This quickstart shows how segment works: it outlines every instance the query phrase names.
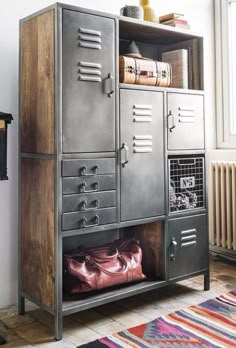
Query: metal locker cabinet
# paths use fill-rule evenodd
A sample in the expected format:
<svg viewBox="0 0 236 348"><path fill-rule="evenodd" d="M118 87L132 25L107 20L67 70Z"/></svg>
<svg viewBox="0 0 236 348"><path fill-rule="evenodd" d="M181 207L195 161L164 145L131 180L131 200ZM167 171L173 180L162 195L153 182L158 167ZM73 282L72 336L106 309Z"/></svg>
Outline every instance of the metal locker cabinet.
<svg viewBox="0 0 236 348"><path fill-rule="evenodd" d="M62 47L62 124L63 134L62 145L64 153L87 152L115 151L115 98L114 94L115 84L114 80L115 72L115 21L109 18L67 10L63 10Z"/></svg>
<svg viewBox="0 0 236 348"><path fill-rule="evenodd" d="M207 233L207 220L206 215L195 216L173 219L168 222L168 239L169 271L169 279L172 279L203 270L207 269L208 265L207 252L208 248L207 241L208 240Z"/></svg>
<svg viewBox="0 0 236 348"><path fill-rule="evenodd" d="M168 113L167 116L168 138L168 150L183 150L204 149L204 99L202 95L187 94L175 93L168 93L167 96Z"/></svg>
<svg viewBox="0 0 236 348"><path fill-rule="evenodd" d="M160 92L156 92L132 90L124 90L120 90L120 125L121 133L120 137L121 180L121 221L126 221L151 217L164 214L164 167L163 144L163 94Z"/></svg>

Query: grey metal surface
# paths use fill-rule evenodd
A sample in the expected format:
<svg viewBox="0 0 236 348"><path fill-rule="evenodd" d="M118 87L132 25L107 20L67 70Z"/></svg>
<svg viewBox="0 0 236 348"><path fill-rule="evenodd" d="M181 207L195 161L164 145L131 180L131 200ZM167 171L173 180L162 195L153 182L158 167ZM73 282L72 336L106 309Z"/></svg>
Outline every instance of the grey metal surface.
<svg viewBox="0 0 236 348"><path fill-rule="evenodd" d="M65 160L62 163L62 176L86 176L91 175L110 174L114 174L116 170L115 166L116 164L115 162L115 158L111 159L110 158L108 159L89 159L81 160L77 159Z"/></svg>
<svg viewBox="0 0 236 348"><path fill-rule="evenodd" d="M121 172L121 221L131 220L151 217L160 215L164 215L164 167L163 144L163 93L124 90L120 90L120 128L121 130L120 139Z"/></svg>
<svg viewBox="0 0 236 348"><path fill-rule="evenodd" d="M115 22L111 19L73 11L63 10L63 52L62 56L63 62L63 84L62 107L63 137L63 153L115 151L115 100L114 96L115 86L114 82L115 76Z"/></svg>
<svg viewBox="0 0 236 348"><path fill-rule="evenodd" d="M62 337L62 316L150 290L203 273L205 290L209 287L209 273L207 236L202 249L197 254L202 255L202 260L197 262L193 261L193 253L182 254L183 249L188 248L181 248L181 262L191 265L179 275L176 271L174 278L168 280L168 269L170 265L170 273L175 271L173 266L168 263L170 237L178 235L178 224L186 229L190 223L190 230L195 220L199 222L196 228L206 232L207 219L193 215L207 210L194 211L189 219L189 212L180 213L171 219L166 214L168 206L168 185L167 160L168 156L167 139L167 119L164 119L164 127L155 123L169 113L166 104L167 93L175 93L185 101L193 95L203 98L204 91L180 90L176 89L133 85L119 84L118 78L119 74L119 36L128 38L132 35L145 38L142 49L145 54L150 51L150 46L146 46L149 34L152 30L150 44L156 44L161 32L169 40L174 36L173 40L196 38L202 43L202 37L171 28L164 28L152 23L138 21L113 15L58 3L37 13L38 15L54 8L56 12L55 22L55 150L57 161L55 172L57 179L55 183L55 294L55 335L58 340ZM62 268L63 246L66 241L72 243L85 237L99 243L103 231L109 233L112 228L119 235L124 227L147 223L161 220L165 226L162 254L162 281L145 282L127 285L117 290L109 290L94 296L88 295L87 299L66 303L62 301ZM165 97L165 101L158 102L159 114L156 118L152 117L152 131L156 131L156 137L161 139L152 139L152 147L155 148L156 141L161 141L164 131L164 141L159 150L165 156L158 162L154 158L151 162L143 159L133 172L134 176L130 178L131 196L126 195L127 214L131 214L132 220L119 222L120 214L121 189L120 170L122 175L125 169L131 164L134 156L152 156L153 152L131 153L126 168L120 166L124 154L117 151L122 146L120 134L119 107L119 90L125 89L136 92L143 91L149 94L160 91ZM108 157L113 162L116 155L116 172L112 191L62 195L64 180L75 180L72 184L72 192L77 192L77 178L62 178L62 160L103 160ZM94 227L76 228L66 231L62 231L62 214L64 210L77 210L80 199L88 199L86 207L91 209L97 197L99 197L100 209L88 211L89 217L102 211L114 210L111 215L118 222ZM146 186L153 208L158 209L154 196L155 186L148 179L153 169L153 163L165 165L164 181L161 177L163 192L157 198L162 201L161 207L162 215L147 217L151 209L146 214L142 204L148 206L149 202L144 201L149 197L144 194L140 202L133 201L136 194L134 188ZM204 152L203 146L193 149L193 143L188 147L175 151L181 146L177 145L168 152L182 154ZM21 292L19 287L19 310L23 313L25 297L37 304L36 300ZM79 176L76 165L72 165L66 175ZM176 137L176 144L188 136L188 131L183 131L181 137ZM22 154L21 157L48 157L40 154ZM96 45L101 47L92 48L78 47L79 42L92 46ZM95 33L78 32L78 28L95 30ZM139 181L140 174L145 172L144 167L149 169L143 180ZM117 207L104 209L106 205L113 204L117 198ZM62 23L62 11L68 14L66 21ZM202 63L200 63L200 80L203 81ZM96 82L85 81L84 78L95 78ZM137 31L137 27L143 29L143 33ZM52 310L41 305L41 307L51 312ZM31 15L22 21L35 17ZM112 78L108 78L108 73L112 73ZM137 104L145 104L138 99ZM138 122L135 126L146 124ZM201 269L203 261L206 268ZM93 174L90 168L87 174ZM120 20L123 22L119 31ZM203 54L201 46L200 59ZM82 214L74 212L73 216ZM100 78L105 82L97 82ZM110 94L114 87L115 93ZM91 224L88 219L85 224ZM126 122L131 121L127 116ZM86 63L97 64L92 66ZM91 75L91 70L96 73ZM204 88L202 82L200 88Z"/></svg>
<svg viewBox="0 0 236 348"><path fill-rule="evenodd" d="M168 93L167 98L168 109L166 117L167 117L168 146L168 150L185 150L204 149L204 100L203 96L196 95L192 95L177 93Z"/></svg>
<svg viewBox="0 0 236 348"><path fill-rule="evenodd" d="M84 194L68 195L63 196L62 203L62 211L64 212L83 211L87 211L93 209L98 209L110 207L115 207L116 205L116 192L115 190L113 191L109 191L93 193Z"/></svg>
<svg viewBox="0 0 236 348"><path fill-rule="evenodd" d="M167 94L168 93L179 93L185 95L185 94L189 95L204 95L204 91L200 90L186 90L186 89L167 87L169 88L163 87L151 86L145 85L141 85L129 84L119 83L120 90L121 89L142 90L153 91L163 92Z"/></svg>
<svg viewBox="0 0 236 348"><path fill-rule="evenodd" d="M102 225L110 224L116 222L116 208L112 207L114 208L99 209L88 211L83 212L79 212L63 213L62 216L62 230L66 231L67 230L84 228L83 229L90 227L92 228L97 226Z"/></svg>
<svg viewBox="0 0 236 348"><path fill-rule="evenodd" d="M177 278L184 275L202 270L206 270L208 267L207 256L208 252L207 237L207 222L206 215L200 215L198 216L192 216L171 220L169 221L168 232L168 237L169 279Z"/></svg>
<svg viewBox="0 0 236 348"><path fill-rule="evenodd" d="M83 193L89 193L101 191L113 190L116 188L116 184L115 175L111 174L111 175L96 175L89 177L66 177L62 179L62 188L63 194Z"/></svg>

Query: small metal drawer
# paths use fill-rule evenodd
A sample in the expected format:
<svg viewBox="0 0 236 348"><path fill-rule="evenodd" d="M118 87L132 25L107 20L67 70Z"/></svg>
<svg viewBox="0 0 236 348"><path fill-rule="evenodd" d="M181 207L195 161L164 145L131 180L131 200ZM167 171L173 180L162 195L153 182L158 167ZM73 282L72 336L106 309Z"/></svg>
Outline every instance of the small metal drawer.
<svg viewBox="0 0 236 348"><path fill-rule="evenodd" d="M115 158L106 158L104 159L73 159L63 160L62 165L62 176L64 177L77 176L84 177L96 175L110 174L114 174L115 172Z"/></svg>
<svg viewBox="0 0 236 348"><path fill-rule="evenodd" d="M62 181L62 188L63 194L70 194L75 193L82 194L95 192L102 191L114 190L116 188L116 184L115 175L96 175L98 176L82 177L71 177L63 178Z"/></svg>
<svg viewBox="0 0 236 348"><path fill-rule="evenodd" d="M63 213L67 212L84 211L84 212L93 209L98 209L111 207L115 207L116 205L116 191L108 191L106 192L101 192L95 193L68 195L63 196L62 203L62 211Z"/></svg>
<svg viewBox="0 0 236 348"><path fill-rule="evenodd" d="M92 210L88 212L76 212L66 213L62 214L62 229L63 231L75 229L84 229L94 227L101 225L109 224L114 223L117 221L116 212L116 208L106 208L108 209Z"/></svg>

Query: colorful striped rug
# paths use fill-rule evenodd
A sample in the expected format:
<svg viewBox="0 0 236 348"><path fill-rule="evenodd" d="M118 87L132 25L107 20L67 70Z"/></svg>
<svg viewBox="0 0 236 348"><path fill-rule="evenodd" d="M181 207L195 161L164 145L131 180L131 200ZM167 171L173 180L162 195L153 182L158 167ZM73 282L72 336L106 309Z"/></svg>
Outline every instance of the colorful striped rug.
<svg viewBox="0 0 236 348"><path fill-rule="evenodd" d="M168 348L195 348L206 347L215 348L219 347L230 348L236 348L236 290L235 290L221 296L206 301L198 305L193 305L185 309L159 317L159 318L145 324L108 336L79 347L88 348L147 348L153 347Z"/></svg>

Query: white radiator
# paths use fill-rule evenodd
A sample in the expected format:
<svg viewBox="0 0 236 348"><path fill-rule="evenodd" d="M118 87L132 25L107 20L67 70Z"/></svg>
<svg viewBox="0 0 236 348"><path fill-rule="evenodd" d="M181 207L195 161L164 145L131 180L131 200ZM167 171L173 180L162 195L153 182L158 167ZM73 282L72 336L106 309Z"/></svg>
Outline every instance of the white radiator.
<svg viewBox="0 0 236 348"><path fill-rule="evenodd" d="M224 248L231 251L236 250L236 162L226 162L211 162L209 186L209 222L210 244L213 246Z"/></svg>

